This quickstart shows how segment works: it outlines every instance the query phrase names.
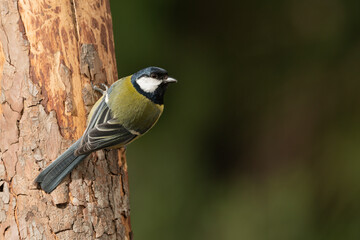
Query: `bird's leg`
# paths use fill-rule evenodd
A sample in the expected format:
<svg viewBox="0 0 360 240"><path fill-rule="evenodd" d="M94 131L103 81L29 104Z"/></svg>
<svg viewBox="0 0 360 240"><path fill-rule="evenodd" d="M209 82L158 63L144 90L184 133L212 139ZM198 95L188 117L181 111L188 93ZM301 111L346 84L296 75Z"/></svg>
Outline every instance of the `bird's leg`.
<svg viewBox="0 0 360 240"><path fill-rule="evenodd" d="M92 84L93 89L99 92L104 95L104 90L103 90L97 86L93 85Z"/></svg>
<svg viewBox="0 0 360 240"><path fill-rule="evenodd" d="M93 89L99 92L103 95L107 95L106 94L108 90L108 86L106 84L102 83L100 85L104 88L106 89L104 90L102 89L95 85L94 85L91 83Z"/></svg>
<svg viewBox="0 0 360 240"><path fill-rule="evenodd" d="M102 83L101 84L103 88L104 86L106 93L108 90L108 86L106 84Z"/></svg>

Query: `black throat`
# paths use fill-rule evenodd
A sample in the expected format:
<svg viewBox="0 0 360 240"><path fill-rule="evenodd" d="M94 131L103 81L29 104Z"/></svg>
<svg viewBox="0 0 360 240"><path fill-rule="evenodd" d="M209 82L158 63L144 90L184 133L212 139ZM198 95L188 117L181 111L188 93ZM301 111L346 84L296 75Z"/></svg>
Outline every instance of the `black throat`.
<svg viewBox="0 0 360 240"><path fill-rule="evenodd" d="M141 88L136 81L131 81L133 85L138 92L143 95L154 103L157 104L162 105L164 102L164 94L166 90L168 84L166 83L161 83L158 87L154 92L146 92L142 89Z"/></svg>

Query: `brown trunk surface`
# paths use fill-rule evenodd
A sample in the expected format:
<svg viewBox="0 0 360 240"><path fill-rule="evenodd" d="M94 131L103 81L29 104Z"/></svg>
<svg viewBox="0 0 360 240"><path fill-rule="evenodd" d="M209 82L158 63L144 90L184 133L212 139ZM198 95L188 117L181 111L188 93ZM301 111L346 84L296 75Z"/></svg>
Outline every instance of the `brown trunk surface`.
<svg viewBox="0 0 360 240"><path fill-rule="evenodd" d="M0 158L0 239L130 239L129 195L127 177L127 170L124 151L99 151L81 163L51 195L37 189L33 182L38 173L82 135L86 125L86 116L98 97L91 88L90 82L97 84L103 82L109 85L117 79L111 16L109 0L0 0L0 7Z"/></svg>

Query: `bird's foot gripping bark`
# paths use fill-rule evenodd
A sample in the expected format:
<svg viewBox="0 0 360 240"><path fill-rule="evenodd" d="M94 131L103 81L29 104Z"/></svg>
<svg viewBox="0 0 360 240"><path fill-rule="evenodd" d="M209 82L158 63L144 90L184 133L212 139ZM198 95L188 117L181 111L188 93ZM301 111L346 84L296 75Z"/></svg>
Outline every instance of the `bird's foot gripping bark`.
<svg viewBox="0 0 360 240"><path fill-rule="evenodd" d="M103 95L104 95L106 94L108 90L108 86L106 84L102 83L100 85L106 90L104 90L97 86L92 84L91 82L91 84L93 89L99 92Z"/></svg>

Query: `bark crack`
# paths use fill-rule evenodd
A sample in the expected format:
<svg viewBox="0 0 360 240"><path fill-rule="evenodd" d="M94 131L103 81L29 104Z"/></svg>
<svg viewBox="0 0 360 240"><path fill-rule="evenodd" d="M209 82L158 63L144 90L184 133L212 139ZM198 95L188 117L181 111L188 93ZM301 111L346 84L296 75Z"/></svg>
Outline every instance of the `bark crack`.
<svg viewBox="0 0 360 240"><path fill-rule="evenodd" d="M6 165L3 160L3 159L0 158L0 162L1 161L4 168L5 178L6 179L1 179L9 183L8 178L7 170ZM3 152L1 153L4 154L7 150L7 149Z"/></svg>
<svg viewBox="0 0 360 240"><path fill-rule="evenodd" d="M67 231L73 230L74 223L72 223L71 227L59 230L53 233L56 234Z"/></svg>
<svg viewBox="0 0 360 240"><path fill-rule="evenodd" d="M10 181L9 188L11 194L15 199L14 215L15 220L17 227L19 238L20 239L21 239L20 230L20 229L17 213L17 206L18 208L17 203L18 201L16 193L13 190L12 181Z"/></svg>
<svg viewBox="0 0 360 240"><path fill-rule="evenodd" d="M14 112L21 113L17 111L12 108L11 104L7 101L5 99L4 105L5 103L8 104L9 108Z"/></svg>
<svg viewBox="0 0 360 240"><path fill-rule="evenodd" d="M76 34L76 39L78 43L79 41L80 35L79 31L79 27L77 19L77 13L75 0L70 0L71 5L71 9L73 16L72 20L73 18Z"/></svg>
<svg viewBox="0 0 360 240"><path fill-rule="evenodd" d="M50 218L47 214L48 222L47 224L51 233L54 237L55 240L59 240L59 239L56 234L53 230L50 224L49 225L50 219Z"/></svg>
<svg viewBox="0 0 360 240"><path fill-rule="evenodd" d="M13 67L15 66L12 63L10 55L9 40L7 32L4 25L3 24L2 20L1 22L1 26L3 30L6 40L6 44L7 52L8 53L7 56L6 60L9 64L10 65Z"/></svg>

